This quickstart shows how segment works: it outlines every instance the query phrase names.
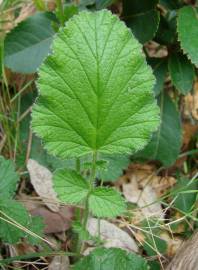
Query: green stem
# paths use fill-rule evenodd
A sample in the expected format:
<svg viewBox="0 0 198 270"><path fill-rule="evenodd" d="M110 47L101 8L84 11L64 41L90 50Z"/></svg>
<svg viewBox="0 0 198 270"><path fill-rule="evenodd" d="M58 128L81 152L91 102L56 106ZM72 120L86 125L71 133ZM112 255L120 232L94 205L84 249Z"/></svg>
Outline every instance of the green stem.
<svg viewBox="0 0 198 270"><path fill-rule="evenodd" d="M86 198L85 203L85 207L83 216L83 220L82 225L83 225L83 229L86 230L87 223L89 216L89 199L91 192L92 191L94 187L94 183L96 176L96 164L97 158L97 154L96 150L93 154L92 162L92 166L90 176L89 182L90 188L90 190ZM83 244L81 248L82 250L83 246Z"/></svg>

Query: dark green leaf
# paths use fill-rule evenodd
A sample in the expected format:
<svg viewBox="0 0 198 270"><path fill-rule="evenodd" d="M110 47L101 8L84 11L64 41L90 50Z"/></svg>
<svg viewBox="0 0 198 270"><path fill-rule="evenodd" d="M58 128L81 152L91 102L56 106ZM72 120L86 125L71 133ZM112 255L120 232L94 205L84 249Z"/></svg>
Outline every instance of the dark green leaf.
<svg viewBox="0 0 198 270"><path fill-rule="evenodd" d="M83 258L74 266L74 270L128 270L147 270L148 266L146 260L139 256L134 253L130 253L125 251L121 249L115 248L105 249L107 248L97 248L87 256Z"/></svg>
<svg viewBox="0 0 198 270"><path fill-rule="evenodd" d="M157 132L153 136L151 141L142 152L137 155L150 160L158 160L162 162L164 166L169 166L173 164L177 158L179 154L181 145L182 134L181 123L179 114L176 109L175 105L168 95L163 94L159 99L159 102L161 110L161 124Z"/></svg>
<svg viewBox="0 0 198 270"><path fill-rule="evenodd" d="M173 85L184 95L191 91L193 83L195 77L195 73L194 68L190 61L187 58L187 57L181 54L172 54L169 58L169 64L168 62L169 71Z"/></svg>
<svg viewBox="0 0 198 270"><path fill-rule="evenodd" d="M48 13L38 13L33 16L22 22L16 27L6 36L5 43L5 65L9 68L16 72L27 73L34 73L37 69L43 60L47 56L53 38L54 32L51 26L51 21L50 17Z"/></svg>
<svg viewBox="0 0 198 270"><path fill-rule="evenodd" d="M178 15L178 21L177 25L178 37L181 44L181 47L183 50L194 64L198 67L198 55L197 51L198 45L198 8L194 8L191 6L186 6L179 10Z"/></svg>
<svg viewBox="0 0 198 270"><path fill-rule="evenodd" d="M198 189L198 185L197 181L194 181L190 184L189 185L190 180L182 178L180 179L178 179L178 181L175 187L176 192L177 192L176 196L176 200L174 200L174 206L180 210L186 213L190 212L190 211L194 204L196 200ZM179 188L180 192L177 191Z"/></svg>
<svg viewBox="0 0 198 270"><path fill-rule="evenodd" d="M156 82L154 86L154 92L157 97L162 91L164 86L164 84L168 69L167 66L167 59L165 58L149 58L148 60L148 64L150 64L152 66L153 70L153 72L156 78Z"/></svg>
<svg viewBox="0 0 198 270"><path fill-rule="evenodd" d="M156 5L158 4L158 0L144 0L138 1L140 0L124 0L123 3L123 17L127 24L132 30L132 31L135 36L141 43L145 43L147 41L151 40L154 36L158 28L160 18L159 13L156 9Z"/></svg>
<svg viewBox="0 0 198 270"><path fill-rule="evenodd" d="M23 205L18 202L11 200L0 199L0 239L7 243L15 243L19 241L21 237L24 237L25 235L24 231L18 228L17 225L14 225L2 220L2 218L7 220L11 222L11 223L16 222L25 227L27 227L29 223L29 216L26 210Z"/></svg>
<svg viewBox="0 0 198 270"><path fill-rule="evenodd" d="M96 0L96 8L98 9L102 9L106 8L118 0Z"/></svg>
<svg viewBox="0 0 198 270"><path fill-rule="evenodd" d="M19 181L19 177L18 175L15 171L15 167L12 161L11 160L7 160L0 156L0 197L7 198L12 198L16 190L18 179Z"/></svg>

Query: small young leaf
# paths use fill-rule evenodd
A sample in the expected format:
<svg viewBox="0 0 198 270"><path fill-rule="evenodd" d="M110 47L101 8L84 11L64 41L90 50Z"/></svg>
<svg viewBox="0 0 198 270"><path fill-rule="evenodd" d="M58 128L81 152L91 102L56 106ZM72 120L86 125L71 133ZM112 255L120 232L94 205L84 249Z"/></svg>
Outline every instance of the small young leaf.
<svg viewBox="0 0 198 270"><path fill-rule="evenodd" d="M198 45L198 8L194 8L191 6L186 6L182 8L181 8L178 13L178 18L177 25L178 37L181 44L181 47L193 63L198 67L198 55L197 51Z"/></svg>
<svg viewBox="0 0 198 270"><path fill-rule="evenodd" d="M160 18L159 13L156 9L157 3L158 5L158 0L142 0L140 1L136 0L130 1L132 0L124 0L123 3L123 17L127 24L132 30L135 36L141 43L145 43L153 38L157 30L159 24L159 20Z"/></svg>
<svg viewBox="0 0 198 270"><path fill-rule="evenodd" d="M162 162L164 166L169 166L173 164L178 157L181 145L182 133L180 117L176 109L175 105L172 101L168 95L162 94L159 100L160 105L161 109L161 124L157 132L153 136L152 140L150 142L142 152L138 153L138 156L151 160L158 160Z"/></svg>
<svg viewBox="0 0 198 270"><path fill-rule="evenodd" d="M51 153L63 158L79 157L95 151L108 154L128 154L142 148L150 138L151 132L155 130L159 122L159 112L152 93L154 78L150 69L145 62L140 44L136 41L131 32L118 18L105 9L94 13L84 11L73 17L67 22L66 27L62 28L55 38L53 46L53 54L47 57L40 69L40 77L38 81L38 86L41 94L33 109L32 124L33 129L44 141L46 149Z"/></svg>
<svg viewBox="0 0 198 270"><path fill-rule="evenodd" d="M181 54L173 54L169 57L169 61L168 65L171 78L173 84L181 93L185 95L186 94L192 89L193 82L195 75L194 68L190 61L187 58L187 57Z"/></svg>
<svg viewBox="0 0 198 270"><path fill-rule="evenodd" d="M130 253L118 248L108 248L110 249L102 248L97 248L87 256L83 258L78 262L74 265L74 270L99 270L97 269L104 270L149 270L146 260L139 256L134 253Z"/></svg>
<svg viewBox="0 0 198 270"><path fill-rule="evenodd" d="M25 236L25 232L22 230L11 224L10 224L3 220L1 218L8 220L11 222L15 221L16 222L25 227L27 227L29 223L29 216L26 210L23 205L13 200L9 200L1 199L0 201L0 239L7 243L14 243L18 242L20 238ZM13 219L13 221L9 219L9 218ZM7 215L8 217L4 216Z"/></svg>
<svg viewBox="0 0 198 270"><path fill-rule="evenodd" d="M12 198L16 190L18 179L19 181L19 177L18 175L15 171L14 165L12 161L11 160L7 160L0 156L0 197L3 198Z"/></svg>
<svg viewBox="0 0 198 270"><path fill-rule="evenodd" d="M80 175L76 172L71 170L64 169L60 169L56 171L55 172L53 177L54 187L54 188L61 202L63 202L71 204L76 204L82 201L87 195L89 190L89 186L87 181Z"/></svg>
<svg viewBox="0 0 198 270"><path fill-rule="evenodd" d="M154 86L154 92L157 97L162 91L164 86L164 82L167 74L167 60L163 58L149 58L148 60L148 64L150 64L153 69L154 74L156 78L156 82Z"/></svg>
<svg viewBox="0 0 198 270"><path fill-rule="evenodd" d="M6 35L5 42L5 65L9 68L16 72L27 73L31 73L35 72L43 60L48 54L54 32L51 26L51 21L48 13L38 13L35 15L30 17L26 20L22 22L9 33Z"/></svg>
<svg viewBox="0 0 198 270"><path fill-rule="evenodd" d="M122 155L123 156L116 155L112 156L103 154L101 157L107 162L107 166L106 170L102 170L98 169L98 176L101 180L106 181L115 181L123 174L123 170L127 168L130 161L128 156Z"/></svg>
<svg viewBox="0 0 198 270"><path fill-rule="evenodd" d="M121 214L125 211L126 207L124 200L121 196L121 194L115 190L111 188L101 187L96 187L91 193L89 199L89 208L93 214L94 215L98 217L115 217Z"/></svg>

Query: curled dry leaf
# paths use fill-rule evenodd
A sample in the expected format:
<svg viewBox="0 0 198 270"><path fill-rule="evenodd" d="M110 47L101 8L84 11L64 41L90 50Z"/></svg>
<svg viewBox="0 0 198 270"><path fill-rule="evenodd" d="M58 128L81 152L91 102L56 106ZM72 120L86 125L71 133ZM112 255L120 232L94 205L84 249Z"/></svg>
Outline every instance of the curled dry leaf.
<svg viewBox="0 0 198 270"><path fill-rule="evenodd" d="M70 268L70 264L68 256L55 256L50 264L48 268L48 270L69 270Z"/></svg>
<svg viewBox="0 0 198 270"><path fill-rule="evenodd" d="M48 169L41 165L36 161L35 160L29 159L27 165L28 170L30 175L30 180L35 190L49 209L55 212L59 212L59 205L57 197L55 192L53 188L52 179L52 174Z"/></svg>
<svg viewBox="0 0 198 270"><path fill-rule="evenodd" d="M100 235L101 239L105 241L104 246L108 248L111 247L116 247L131 251L136 252L138 251L138 247L134 239L126 232L119 228L115 225L105 220L100 220ZM88 222L87 229L91 236L98 236L98 220L94 218L90 218Z"/></svg>
<svg viewBox="0 0 198 270"><path fill-rule="evenodd" d="M128 183L125 182L124 178L121 182L124 196L129 202L136 203L141 209L137 212L136 219L142 218L149 217L158 217L163 218L163 213L161 205L157 200L162 195L167 191L167 189L174 185L176 181L173 177L166 177L156 176L154 167L149 165L145 165L133 164L130 168L129 172L126 176Z"/></svg>

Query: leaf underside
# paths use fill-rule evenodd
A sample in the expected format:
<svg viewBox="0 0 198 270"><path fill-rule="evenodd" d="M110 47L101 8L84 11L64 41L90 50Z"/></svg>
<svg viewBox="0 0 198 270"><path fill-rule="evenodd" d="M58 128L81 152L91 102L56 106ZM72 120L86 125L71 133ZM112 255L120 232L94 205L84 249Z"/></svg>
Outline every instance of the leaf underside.
<svg viewBox="0 0 198 270"><path fill-rule="evenodd" d="M108 154L119 154L135 152L146 144L150 137L151 132L156 129L159 122L159 112L152 93L154 78L150 69L146 64L140 45L135 39L127 27L107 10L103 10L95 13L83 12L69 20L66 27L62 28L54 40L52 55L48 56L40 70L37 84L40 91L40 97L33 109L32 120L33 130L44 140L45 146L49 152L62 158L78 157L96 151Z"/></svg>

